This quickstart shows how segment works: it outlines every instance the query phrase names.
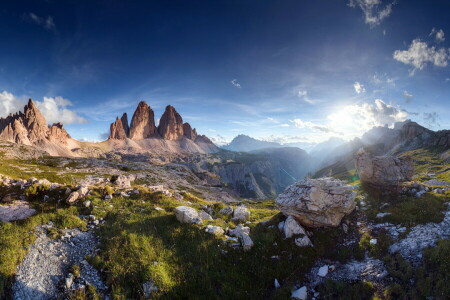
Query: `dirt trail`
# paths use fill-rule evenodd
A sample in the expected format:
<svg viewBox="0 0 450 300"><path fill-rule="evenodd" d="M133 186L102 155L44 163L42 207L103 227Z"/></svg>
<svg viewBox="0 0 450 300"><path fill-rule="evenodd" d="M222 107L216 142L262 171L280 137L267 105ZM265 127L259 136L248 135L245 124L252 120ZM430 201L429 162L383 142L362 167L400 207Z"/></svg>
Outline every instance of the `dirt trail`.
<svg viewBox="0 0 450 300"><path fill-rule="evenodd" d="M18 300L39 300L52 299L65 296L67 290L65 287L65 279L69 273L69 269L72 265L77 264L81 266L81 279L83 283L93 285L103 294L107 291L107 287L101 279L98 271L85 260L85 255L95 255L96 249L98 242L91 231L83 232L77 229L64 230L64 234L62 238L54 240L47 236L45 227L49 225L45 225L37 228L37 238L34 244L30 248L28 253L24 260L18 268L14 284L12 290L12 298Z"/></svg>

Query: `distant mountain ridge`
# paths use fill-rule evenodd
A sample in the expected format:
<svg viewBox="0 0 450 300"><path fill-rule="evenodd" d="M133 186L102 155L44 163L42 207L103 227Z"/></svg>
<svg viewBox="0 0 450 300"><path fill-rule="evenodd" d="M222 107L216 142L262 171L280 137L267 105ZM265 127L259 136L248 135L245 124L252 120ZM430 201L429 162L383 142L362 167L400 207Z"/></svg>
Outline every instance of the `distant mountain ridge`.
<svg viewBox="0 0 450 300"><path fill-rule="evenodd" d="M275 142L271 142L259 140L246 135L240 134L233 139L229 144L222 146L223 149L231 151L240 152L249 152L266 148L277 148L284 147L280 144Z"/></svg>

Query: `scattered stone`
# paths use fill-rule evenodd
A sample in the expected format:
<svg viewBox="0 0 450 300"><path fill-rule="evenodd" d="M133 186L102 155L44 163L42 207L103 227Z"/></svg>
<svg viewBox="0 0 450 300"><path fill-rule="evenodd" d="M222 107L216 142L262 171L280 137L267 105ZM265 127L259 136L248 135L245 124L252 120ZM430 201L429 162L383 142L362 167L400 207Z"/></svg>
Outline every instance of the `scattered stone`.
<svg viewBox="0 0 450 300"><path fill-rule="evenodd" d="M376 216L376 218L383 218L388 215L391 215L391 213L387 212L383 213L378 213Z"/></svg>
<svg viewBox="0 0 450 300"><path fill-rule="evenodd" d="M226 207L220 210L219 213L220 214L225 215L229 215L233 214L233 208L231 206L227 206L229 207Z"/></svg>
<svg viewBox="0 0 450 300"><path fill-rule="evenodd" d="M278 280L275 278L274 281L274 285L275 289L277 289L281 287L281 285L280 285Z"/></svg>
<svg viewBox="0 0 450 300"><path fill-rule="evenodd" d="M300 247L313 246L312 242L311 241L307 235L303 235L305 236L297 238L295 240L295 244Z"/></svg>
<svg viewBox="0 0 450 300"><path fill-rule="evenodd" d="M298 300L306 300L307 298L307 288L308 287L304 286L298 289L293 291L291 295L291 298Z"/></svg>
<svg viewBox="0 0 450 300"><path fill-rule="evenodd" d="M372 245L376 245L377 243L377 239L370 239L369 243Z"/></svg>
<svg viewBox="0 0 450 300"><path fill-rule="evenodd" d="M242 206L238 206L234 211L232 221L237 222L246 222L250 217L250 212L246 207Z"/></svg>
<svg viewBox="0 0 450 300"><path fill-rule="evenodd" d="M175 214L178 221L182 223L195 224L201 224L201 221L202 222L198 213L194 208L186 206L179 206L175 208Z"/></svg>
<svg viewBox="0 0 450 300"><path fill-rule="evenodd" d="M241 243L245 252L252 248L254 244L252 240L249 235L250 231L250 227L245 227L241 224L234 229L232 230L227 231L229 235L238 238Z"/></svg>
<svg viewBox="0 0 450 300"><path fill-rule="evenodd" d="M120 188L130 188L131 186L131 182L135 180L135 176L133 175L123 175L123 174L118 176L114 183L116 185Z"/></svg>
<svg viewBox="0 0 450 300"><path fill-rule="evenodd" d="M146 299L150 298L151 294L158 291L158 287L155 285L153 281L148 281L144 283L143 282L142 289L143 287L144 296Z"/></svg>
<svg viewBox="0 0 450 300"><path fill-rule="evenodd" d="M303 227L297 222L293 216L288 216L284 223L283 230L282 230L284 234L285 238L290 238L296 235L306 235L306 233Z"/></svg>
<svg viewBox="0 0 450 300"><path fill-rule="evenodd" d="M87 284L94 285L99 293L103 296L107 296L107 292L108 288L102 280L99 272L84 259L86 255L96 256L96 249L98 245L98 241L91 231L83 232L77 229L63 230L63 235L69 237L56 240L50 239L47 235L47 230L40 226L37 228L36 241L29 247L27 255L18 267L13 285L11 291L11 299L31 299L36 300L59 299L63 299L67 298L64 289L60 289L61 285L68 287L70 286L70 290L76 290L83 287ZM75 278L67 272L67 267L71 265L80 265L81 269L80 277Z"/></svg>
<svg viewBox="0 0 450 300"><path fill-rule="evenodd" d="M199 213L199 217L203 220L206 220L209 221L214 219L207 213L204 211L202 209Z"/></svg>
<svg viewBox="0 0 450 300"><path fill-rule="evenodd" d="M216 236L220 236L224 235L225 231L224 233L223 227L222 229L220 226L207 225L205 231L208 233L212 234Z"/></svg>
<svg viewBox="0 0 450 300"><path fill-rule="evenodd" d="M406 259L415 264L421 263L422 257L422 250L426 248L435 246L437 241L441 239L450 239L450 208L445 213L443 221L439 223L430 223L419 225L412 227L406 238L390 246L390 254L398 252Z"/></svg>
<svg viewBox="0 0 450 300"><path fill-rule="evenodd" d="M323 277L327 276L329 268L328 265L323 265L325 266L320 267L317 274L318 276Z"/></svg>
<svg viewBox="0 0 450 300"><path fill-rule="evenodd" d="M339 225L343 217L353 211L356 205L354 201L356 193L352 191L352 186L347 185L342 181L332 178L324 178L314 179L306 178L288 187L276 200L276 205L285 215L294 217L303 225L310 227L335 227Z"/></svg>
<svg viewBox="0 0 450 300"><path fill-rule="evenodd" d="M348 229L349 229L347 224L343 223L342 226L342 230L343 228L344 233L348 233Z"/></svg>
<svg viewBox="0 0 450 300"><path fill-rule="evenodd" d="M113 199L113 196L108 194L109 195L106 195L105 194L104 199L108 201Z"/></svg>
<svg viewBox="0 0 450 300"><path fill-rule="evenodd" d="M69 197L65 200L68 204L72 204L84 197L89 193L89 188L86 186L80 186L78 190L70 193Z"/></svg>
<svg viewBox="0 0 450 300"><path fill-rule="evenodd" d="M74 277L72 273L70 273L69 272L68 277L65 278L65 287L68 289L70 289L72 286L74 279Z"/></svg>

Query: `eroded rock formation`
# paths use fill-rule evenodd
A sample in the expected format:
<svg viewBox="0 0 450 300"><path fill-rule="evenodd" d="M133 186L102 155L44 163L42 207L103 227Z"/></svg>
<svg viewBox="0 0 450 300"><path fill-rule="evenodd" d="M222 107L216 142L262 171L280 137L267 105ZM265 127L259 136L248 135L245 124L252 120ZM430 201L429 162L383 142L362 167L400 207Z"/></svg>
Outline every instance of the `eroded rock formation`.
<svg viewBox="0 0 450 300"><path fill-rule="evenodd" d="M35 145L48 142L63 144L67 144L67 141L70 137L63 127L61 123L53 124L52 126L48 126L45 118L31 99L30 98L28 103L24 108L24 112L19 112L4 118L0 118L0 139L20 144L31 145Z"/></svg>
<svg viewBox="0 0 450 300"><path fill-rule="evenodd" d="M352 189L354 187L347 185L342 181L332 178L324 178L314 179L306 178L288 187L276 200L276 204L283 214L296 218L302 225L310 227L335 227L339 225L343 217L353 211L355 207L354 201L356 194Z"/></svg>
<svg viewBox="0 0 450 300"><path fill-rule="evenodd" d="M411 181L414 174L413 160L407 156L402 157L384 156L373 156L362 148L357 153L355 158L356 162L356 167L361 181L377 186L387 188L395 187L399 186L401 182Z"/></svg>
<svg viewBox="0 0 450 300"><path fill-rule="evenodd" d="M158 127L158 131L163 139L170 140L178 140L182 138L184 134L183 125L183 121L181 117L172 105L168 105L165 110L164 114L162 116Z"/></svg>
<svg viewBox="0 0 450 300"><path fill-rule="evenodd" d="M129 137L131 139L138 140L153 137L157 135L157 130L155 125L154 116L154 112L149 105L145 101L141 101L133 115L131 122Z"/></svg>

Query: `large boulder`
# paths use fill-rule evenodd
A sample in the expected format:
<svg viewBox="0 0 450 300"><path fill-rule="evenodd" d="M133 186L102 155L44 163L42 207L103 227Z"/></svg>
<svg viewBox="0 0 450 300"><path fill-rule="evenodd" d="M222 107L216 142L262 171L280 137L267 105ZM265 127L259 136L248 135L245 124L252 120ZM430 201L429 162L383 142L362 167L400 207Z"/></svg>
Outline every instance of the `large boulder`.
<svg viewBox="0 0 450 300"><path fill-rule="evenodd" d="M354 210L356 193L352 190L353 186L347 185L342 181L332 178L324 178L314 179L306 178L288 187L276 200L276 204L283 214L287 216L292 216L296 219L303 225L309 227L335 227L339 225L343 217Z"/></svg>
<svg viewBox="0 0 450 300"><path fill-rule="evenodd" d="M182 223L194 224L198 224L202 223L201 219L198 213L194 208L186 206L179 206L175 208L175 214L178 221Z"/></svg>
<svg viewBox="0 0 450 300"><path fill-rule="evenodd" d="M411 181L414 174L413 159L407 156L402 157L384 156L374 156L363 149L360 149L357 153L355 158L357 171L362 182L368 183L380 187L394 187L399 186L401 182Z"/></svg>

